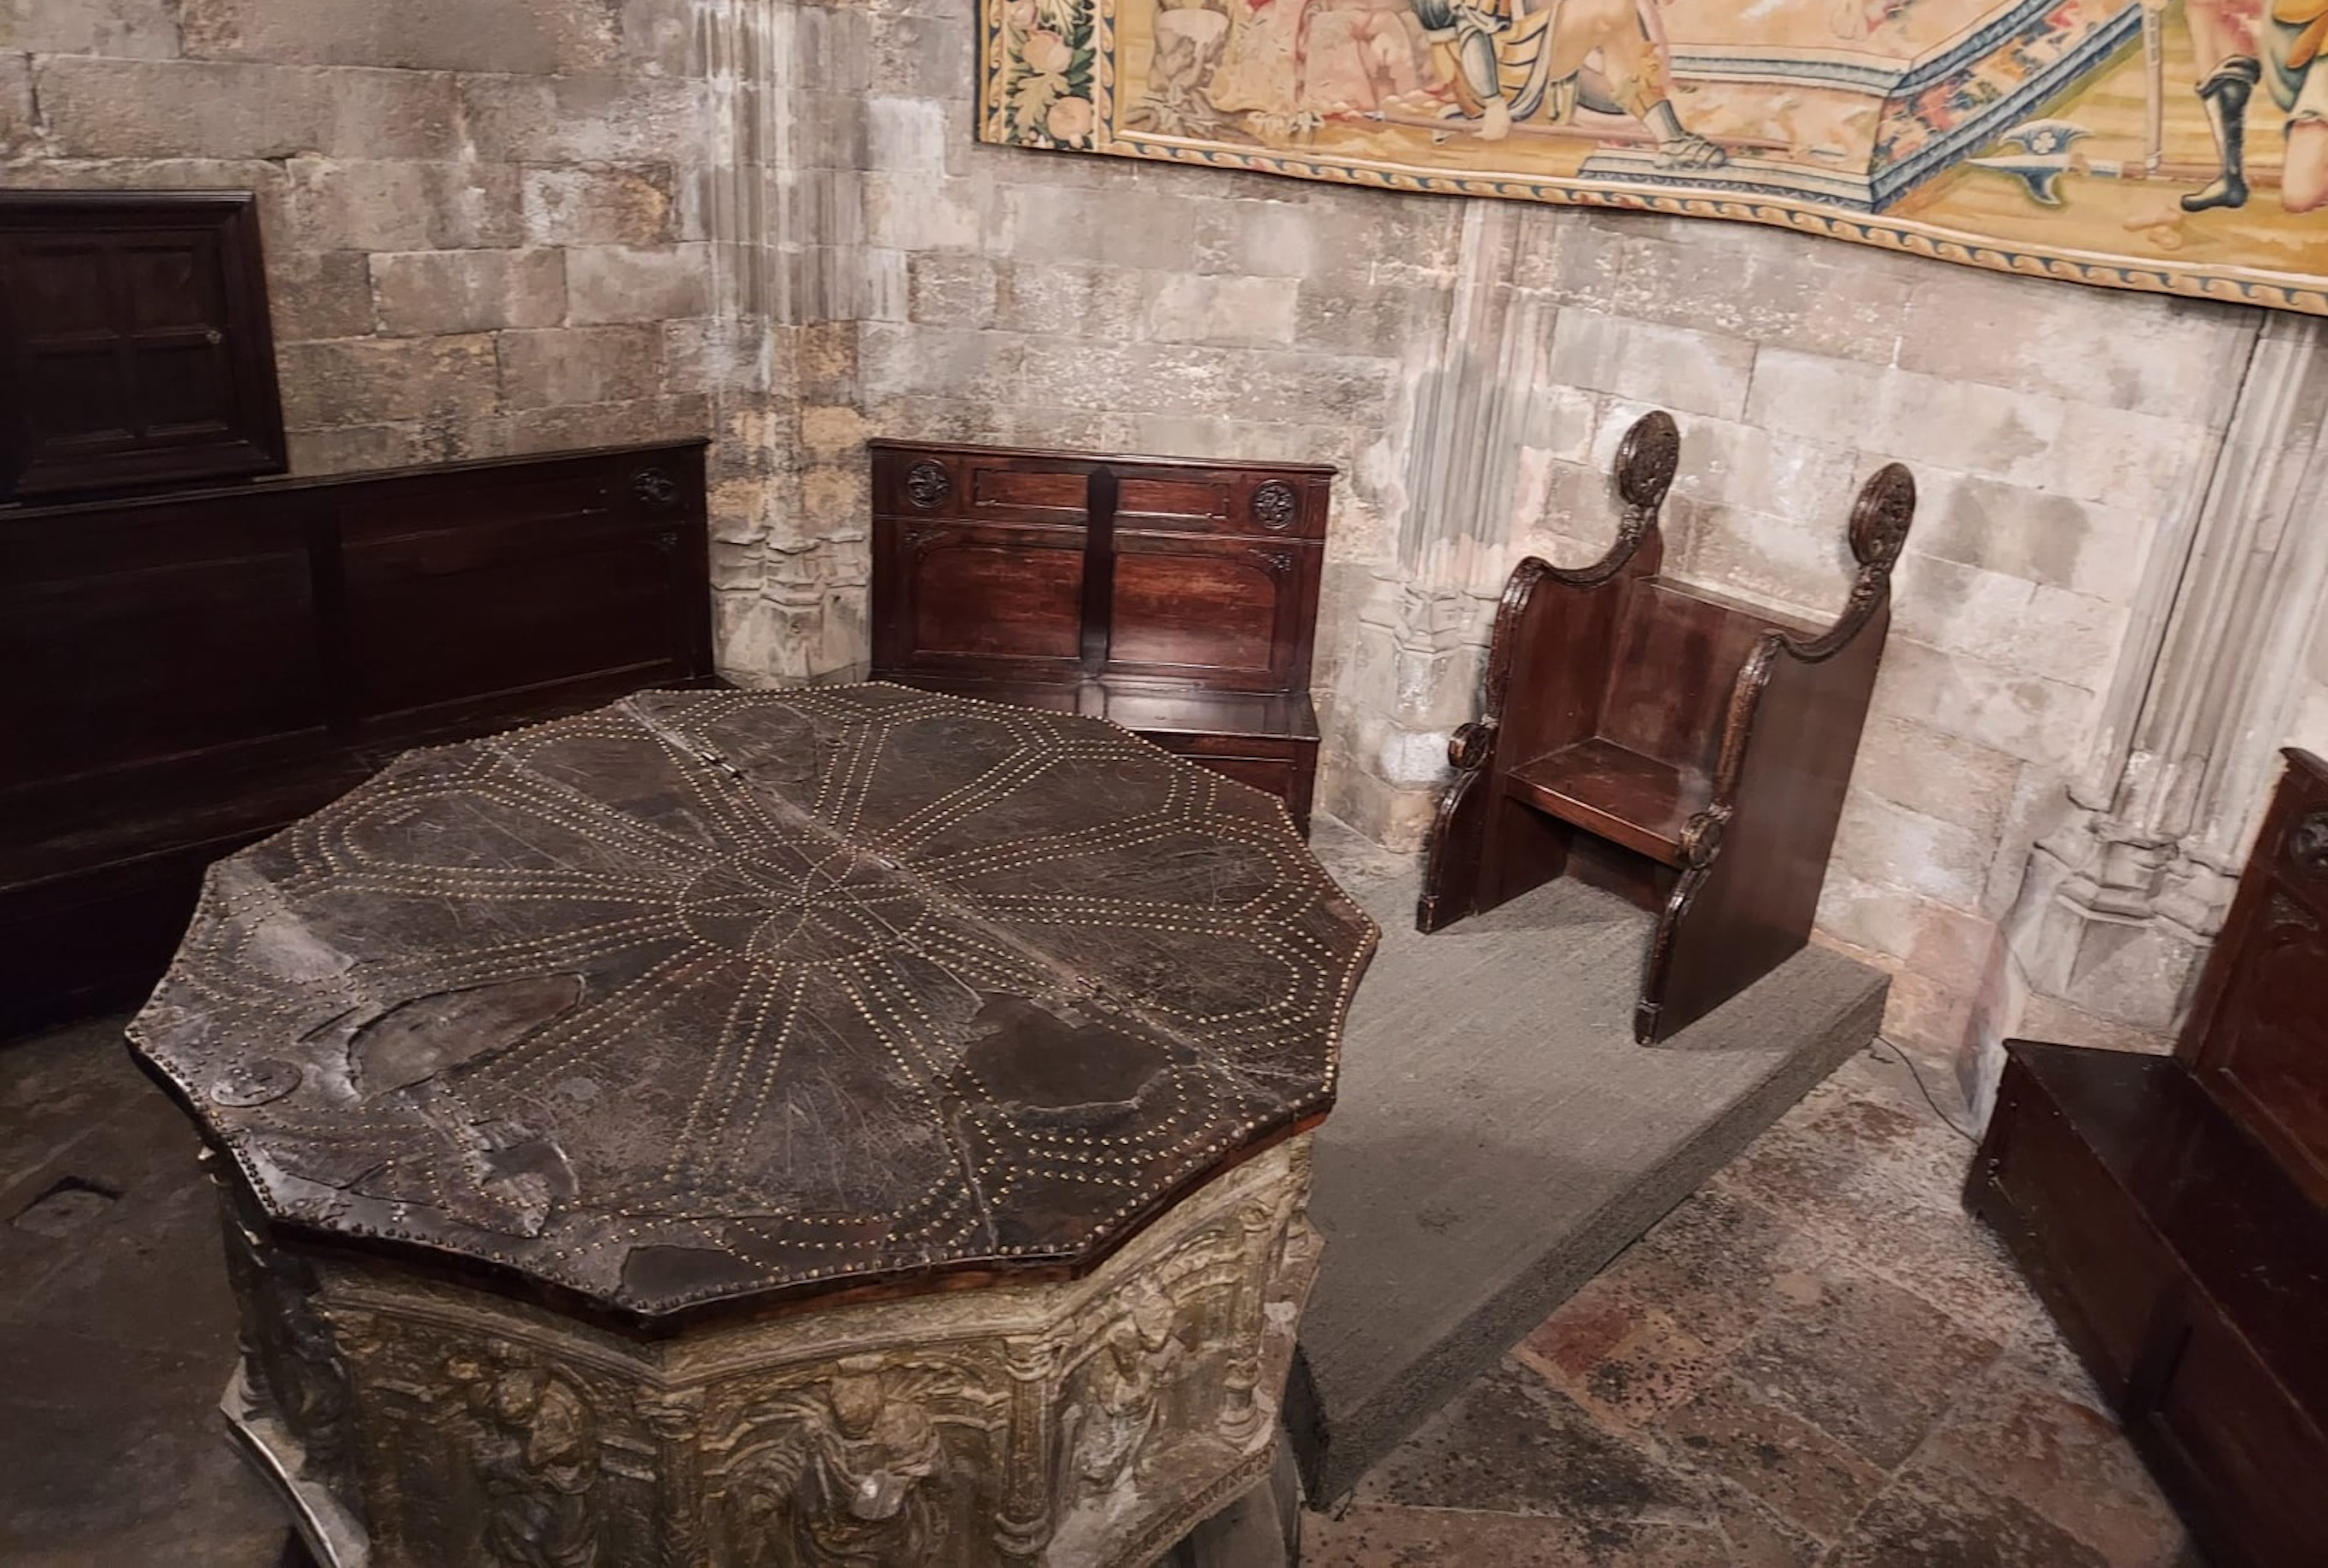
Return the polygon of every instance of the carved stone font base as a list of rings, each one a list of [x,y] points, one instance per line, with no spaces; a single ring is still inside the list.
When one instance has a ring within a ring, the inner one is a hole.
[[[1093,1568],[1142,1565],[1269,1472],[1284,1382],[1320,1244],[1305,1216],[1310,1166],[1306,1135],[1265,1151],[1184,1198],[1081,1281],[1013,1283],[804,1310],[649,1340],[381,1262],[305,1257],[273,1243],[230,1197],[227,1235],[244,1318],[246,1359],[224,1402],[230,1426],[264,1475],[279,1488],[318,1559],[338,1568],[971,1568],[1011,1563]]]

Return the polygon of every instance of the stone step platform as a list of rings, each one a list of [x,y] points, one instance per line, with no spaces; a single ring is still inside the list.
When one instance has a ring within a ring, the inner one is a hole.
[[[1416,868],[1321,819],[1312,848],[1383,927],[1383,941],[1349,1016],[1337,1106],[1316,1137],[1311,1220],[1327,1239],[1323,1265],[1304,1320],[1286,1412],[1310,1507],[1331,1507],[1368,1469],[1878,1031],[1888,983],[1882,973],[1817,947],[1807,950],[1662,1047],[1636,1046],[1630,1026],[1649,917],[1610,896],[1565,881],[1429,937],[1413,930]]]

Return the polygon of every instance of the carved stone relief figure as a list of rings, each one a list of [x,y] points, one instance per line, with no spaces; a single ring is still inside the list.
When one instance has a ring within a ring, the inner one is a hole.
[[[903,1568],[940,1559],[947,1541],[947,1458],[936,1414],[917,1394],[913,1376],[886,1373],[876,1357],[846,1359],[820,1395],[784,1401],[781,1417],[756,1427],[767,1436],[741,1450],[725,1477],[727,1559],[743,1568]]]
[[[1070,1413],[1075,1476],[1092,1491],[1110,1490],[1133,1470],[1159,1419],[1166,1393],[1184,1370],[1188,1353],[1178,1336],[1175,1306],[1169,1294],[1150,1281],[1134,1281],[1124,1314],[1110,1326],[1085,1374],[1085,1399]]]
[[[473,1418],[471,1458],[485,1495],[484,1546],[492,1561],[507,1568],[598,1568],[599,1523],[591,1490],[599,1476],[596,1423],[580,1388],[502,1341],[493,1341],[483,1360],[457,1355],[447,1360],[444,1372]]]
[[[305,1475],[329,1486],[343,1475],[348,1455],[352,1403],[348,1376],[332,1330],[316,1301],[317,1282],[313,1265],[270,1245],[256,1216],[235,1200],[231,1188],[221,1182],[220,1196],[229,1278],[239,1300],[241,1346],[255,1393],[304,1446]],[[204,1163],[208,1167],[217,1158],[205,1150]]]

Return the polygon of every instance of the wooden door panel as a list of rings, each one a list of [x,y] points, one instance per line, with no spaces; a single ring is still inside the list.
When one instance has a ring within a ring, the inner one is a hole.
[[[902,607],[877,631],[883,667],[950,669],[970,662],[986,663],[999,675],[1044,669],[1072,672],[1081,659],[1081,610],[1086,567],[1081,529],[918,522],[898,530],[886,560],[877,561],[877,592]]]
[[[1164,545],[1121,535],[1114,568],[1110,666],[1118,671],[1187,671],[1268,682],[1283,662],[1280,644],[1289,591],[1298,579],[1292,553],[1241,547],[1206,549],[1187,540]]]
[[[106,490],[277,472],[284,466],[284,444],[255,203],[239,194],[52,192],[0,191],[0,497]]]

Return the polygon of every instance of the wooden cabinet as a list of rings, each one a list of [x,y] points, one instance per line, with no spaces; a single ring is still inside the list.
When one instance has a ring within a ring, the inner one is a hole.
[[[878,440],[871,446],[875,539],[872,671],[876,678],[1108,718],[1238,781],[1279,794],[1305,828],[1313,795],[1318,734],[1309,689],[1332,469],[1312,465],[1234,464]]]
[[[281,472],[285,448],[255,199],[244,193],[127,193],[0,192],[0,377],[11,392],[0,404],[0,499],[119,490]]]
[[[114,502],[0,511],[0,653],[16,676],[0,692],[0,1031],[136,993],[167,962],[208,861],[328,803],[402,748],[591,707],[646,686],[699,684],[712,678],[702,447],[699,442],[279,483]]]
[[[2328,1554],[2328,1212],[2323,1160],[2328,1150],[2328,764],[2295,751],[2201,981],[2192,1017],[2171,1059],[2012,1041],[1997,1104],[1967,1188],[1967,1204],[1999,1231],[2211,1557],[2228,1568],[2314,1568]]]

